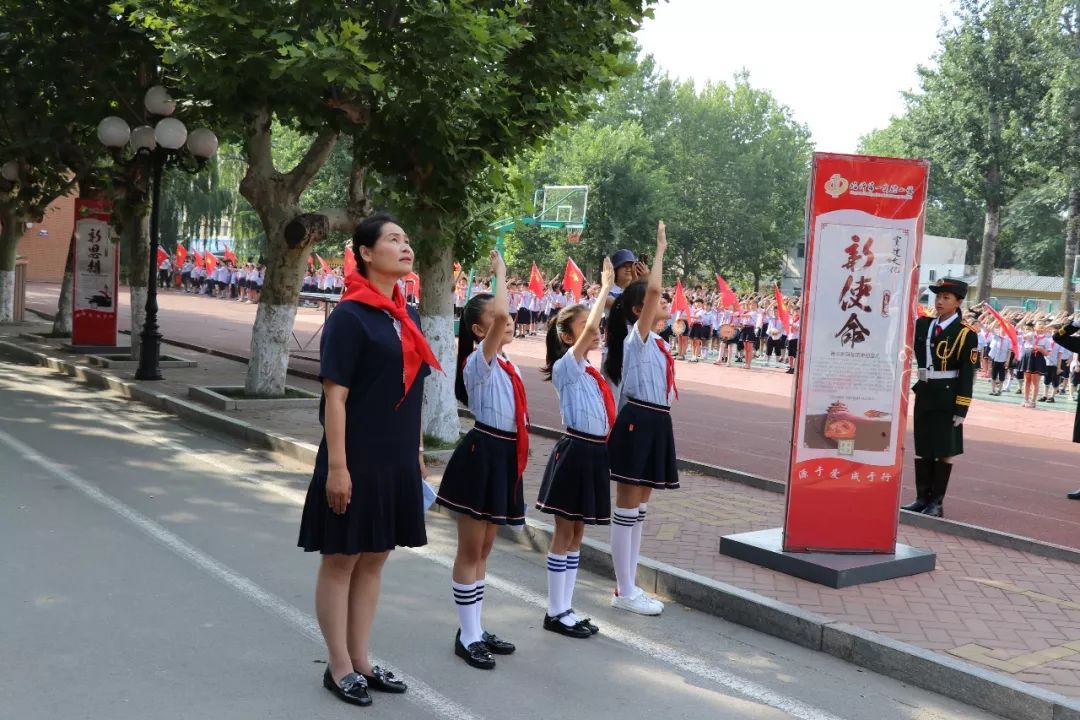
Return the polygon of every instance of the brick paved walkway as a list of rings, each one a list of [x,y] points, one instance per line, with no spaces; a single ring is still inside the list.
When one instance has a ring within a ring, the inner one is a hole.
[[[1080,569],[1070,562],[1047,559],[977,541],[900,525],[900,541],[918,547],[931,548],[938,553],[938,569],[933,573],[843,589],[826,588],[720,555],[717,549],[721,535],[782,525],[783,496],[726,481],[684,472],[681,490],[653,493],[642,554],[806,609],[936,651],[945,652],[1072,697],[1080,696]],[[168,371],[166,381],[152,384],[155,389],[185,398],[188,384],[241,384],[244,366],[227,360],[199,355],[199,368]],[[320,434],[314,409],[228,413],[270,431],[317,444]],[[534,435],[531,460],[526,475],[526,498],[535,498],[546,457],[555,441]],[[607,528],[593,528],[589,535],[606,543]],[[315,389],[317,384],[292,378],[291,383]],[[433,479],[437,483],[439,467],[432,465]],[[532,518],[549,519],[533,509]]]

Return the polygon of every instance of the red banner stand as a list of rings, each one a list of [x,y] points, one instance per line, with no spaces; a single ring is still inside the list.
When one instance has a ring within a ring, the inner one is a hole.
[[[73,255],[73,275],[72,298],[73,305],[72,346],[88,346],[115,347],[117,343],[117,298],[119,267],[119,248],[110,227],[111,205],[105,200],[78,198],[75,204],[75,251]]]
[[[837,588],[932,570],[936,561],[932,552],[896,544],[918,275],[929,165],[925,161],[818,153],[814,155],[808,198],[802,326],[793,405],[793,419],[784,527],[724,537],[720,552]]]

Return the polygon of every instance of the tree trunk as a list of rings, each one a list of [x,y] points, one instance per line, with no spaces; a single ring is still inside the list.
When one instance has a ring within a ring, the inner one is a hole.
[[[121,215],[121,240],[129,248],[127,274],[129,279],[130,327],[132,360],[140,360],[141,336],[146,314],[145,308],[148,290],[149,276],[149,208],[142,204],[133,206]]]
[[[298,213],[296,206],[282,205],[260,208],[261,203],[252,202],[260,214],[267,241],[264,285],[252,331],[249,362],[245,383],[245,392],[250,396],[283,397],[285,392],[289,356],[288,350],[297,308],[302,276],[306,267],[307,245],[291,248],[286,244],[284,228]]]
[[[444,372],[431,374],[425,382],[422,425],[425,434],[448,443],[456,443],[460,434],[457,411],[458,405],[454,393],[456,341],[453,331],[453,247],[447,246],[437,251],[428,263],[421,263],[417,271],[423,279],[423,292],[420,305],[421,322],[423,331]]]
[[[1080,181],[1075,180],[1069,192],[1068,217],[1066,229],[1065,252],[1065,262],[1063,272],[1064,283],[1061,304],[1063,310],[1073,314],[1075,307],[1075,289],[1073,282],[1075,260],[1080,249]]]
[[[1001,215],[1001,206],[995,203],[988,203],[985,214],[983,241],[980,256],[980,263],[977,278],[977,301],[988,301],[991,295],[997,243],[1000,229]]]
[[[15,265],[17,246],[25,226],[23,217],[10,209],[0,210],[0,324],[14,322]]]
[[[70,240],[58,302],[52,330],[52,335],[56,337],[70,337],[72,333],[72,314],[73,310],[72,303],[73,267],[75,247],[75,234],[73,230]]]

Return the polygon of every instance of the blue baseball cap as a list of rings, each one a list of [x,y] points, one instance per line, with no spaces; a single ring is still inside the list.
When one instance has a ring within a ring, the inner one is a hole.
[[[630,249],[620,249],[611,258],[613,267],[616,268],[628,263],[633,263],[637,261],[636,255]]]

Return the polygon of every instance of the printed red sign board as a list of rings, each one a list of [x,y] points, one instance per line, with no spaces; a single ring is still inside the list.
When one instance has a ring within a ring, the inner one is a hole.
[[[119,247],[113,236],[110,224],[111,204],[105,200],[78,198],[75,204],[75,251],[73,255],[73,283],[72,287],[73,307],[72,345],[116,346],[117,337],[117,299],[119,264]]]
[[[868,552],[889,553],[895,552],[911,364],[910,352],[916,315],[917,267],[921,247],[929,164],[924,161],[816,153],[814,157],[807,211],[805,281],[783,543],[784,551]]]

